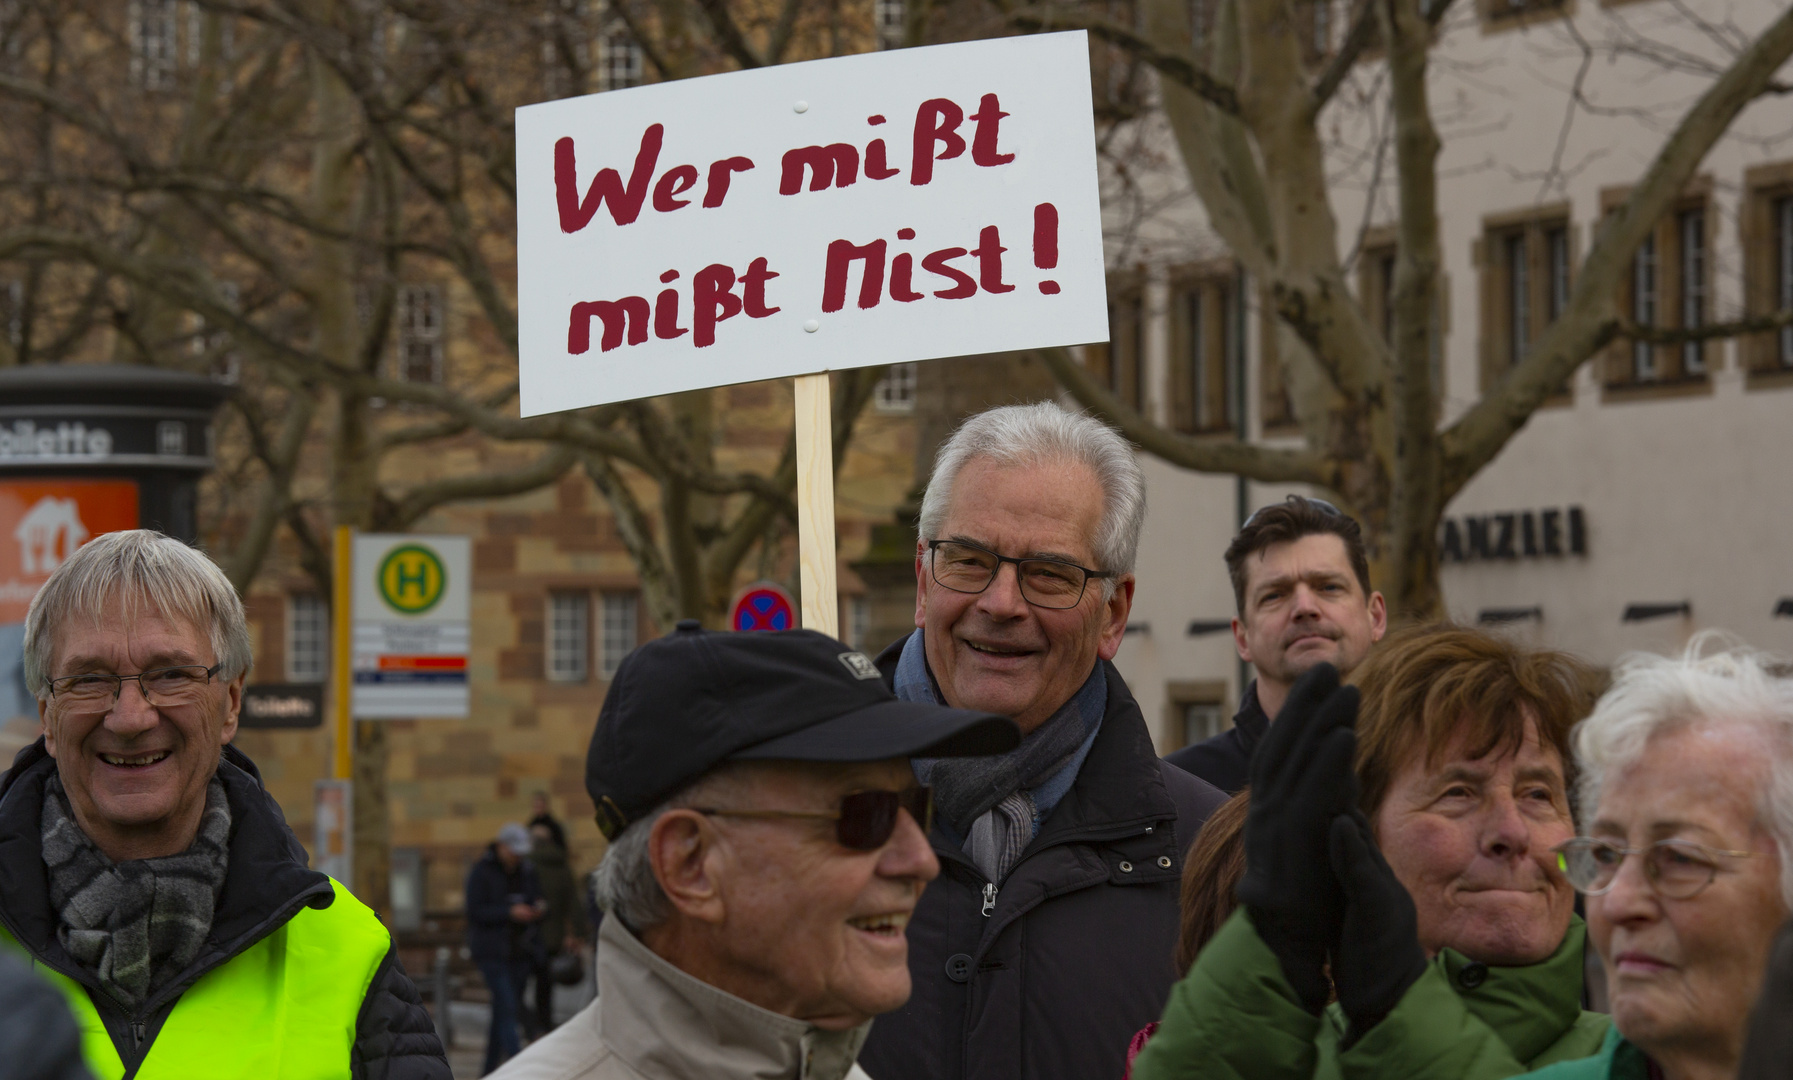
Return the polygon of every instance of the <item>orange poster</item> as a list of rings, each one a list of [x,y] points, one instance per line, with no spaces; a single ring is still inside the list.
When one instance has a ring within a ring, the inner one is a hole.
[[[25,481],[0,480],[0,624],[23,623],[30,600],[52,571],[80,545],[100,534],[139,526],[138,488],[134,481],[106,479],[33,480]]]

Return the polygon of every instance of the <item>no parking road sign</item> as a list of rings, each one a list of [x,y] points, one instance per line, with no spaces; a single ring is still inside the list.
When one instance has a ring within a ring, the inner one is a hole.
[[[734,631],[780,631],[797,627],[794,602],[786,590],[773,582],[758,582],[748,587],[739,594],[731,608],[729,624]]]

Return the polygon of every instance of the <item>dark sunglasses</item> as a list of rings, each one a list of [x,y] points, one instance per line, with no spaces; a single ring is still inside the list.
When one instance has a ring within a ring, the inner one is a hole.
[[[930,787],[918,786],[899,791],[879,790],[856,792],[842,797],[837,811],[748,810],[702,807],[690,808],[704,815],[750,818],[786,818],[834,820],[837,841],[848,849],[860,851],[876,850],[888,842],[896,827],[899,810],[906,810],[925,834],[931,829],[933,804]]]

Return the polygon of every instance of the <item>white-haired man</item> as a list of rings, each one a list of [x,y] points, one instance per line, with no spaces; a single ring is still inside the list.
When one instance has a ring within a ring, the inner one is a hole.
[[[968,419],[941,448],[922,503],[917,550],[917,630],[879,658],[899,697],[1007,714],[1025,735],[1018,749],[994,758],[918,762],[917,775],[934,788],[939,812],[931,840],[943,870],[910,922],[912,999],[876,1025],[861,1060],[881,1079],[1087,1078],[1121,1075],[1130,1038],[1159,1014],[1177,974],[1173,966],[1182,853],[1223,796],[1215,787],[1158,759],[1139,708],[1113,665],[1134,593],[1133,565],[1145,507],[1143,477],[1129,445],[1106,425],[1047,403],[993,409]]]
[[[45,735],[21,752],[0,782],[0,947],[22,950],[62,993],[82,1029],[87,1064],[96,1077],[341,1077],[444,1078],[451,1075],[432,1024],[376,915],[324,874],[307,869],[306,856],[249,759],[232,747],[251,648],[242,603],[224,575],[205,556],[159,532],[136,530],[103,535],[80,549],[54,572],[32,601],[25,627],[25,677],[39,704]]]
[[[872,1018],[901,1004],[911,992],[904,927],[923,889],[939,870],[925,837],[931,797],[911,771],[910,756],[1001,753],[1020,741],[1015,725],[998,715],[895,700],[869,658],[814,630],[745,634],[707,632],[688,619],[672,634],[641,646],[624,659],[604,701],[588,756],[586,783],[609,846],[593,887],[607,914],[599,931],[598,1000],[494,1073],[495,1080],[867,1080],[854,1062]]]

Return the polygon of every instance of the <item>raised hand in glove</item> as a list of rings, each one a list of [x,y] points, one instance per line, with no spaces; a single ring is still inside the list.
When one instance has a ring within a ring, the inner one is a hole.
[[[1427,960],[1417,940],[1417,913],[1410,895],[1395,875],[1376,844],[1369,823],[1359,811],[1337,816],[1330,825],[1330,860],[1346,898],[1340,938],[1333,957],[1332,976],[1339,1003],[1351,1024],[1344,1043],[1347,1047],[1387,1016],[1425,971]]]
[[[1327,1001],[1326,952],[1338,936],[1345,901],[1328,855],[1331,820],[1352,808],[1358,790],[1352,767],[1358,694],[1355,687],[1340,688],[1337,670],[1323,663],[1299,678],[1254,754],[1250,766],[1251,795],[1244,834],[1246,870],[1236,895],[1248,910],[1259,935],[1277,956],[1286,978],[1309,1011],[1318,1014]]]

